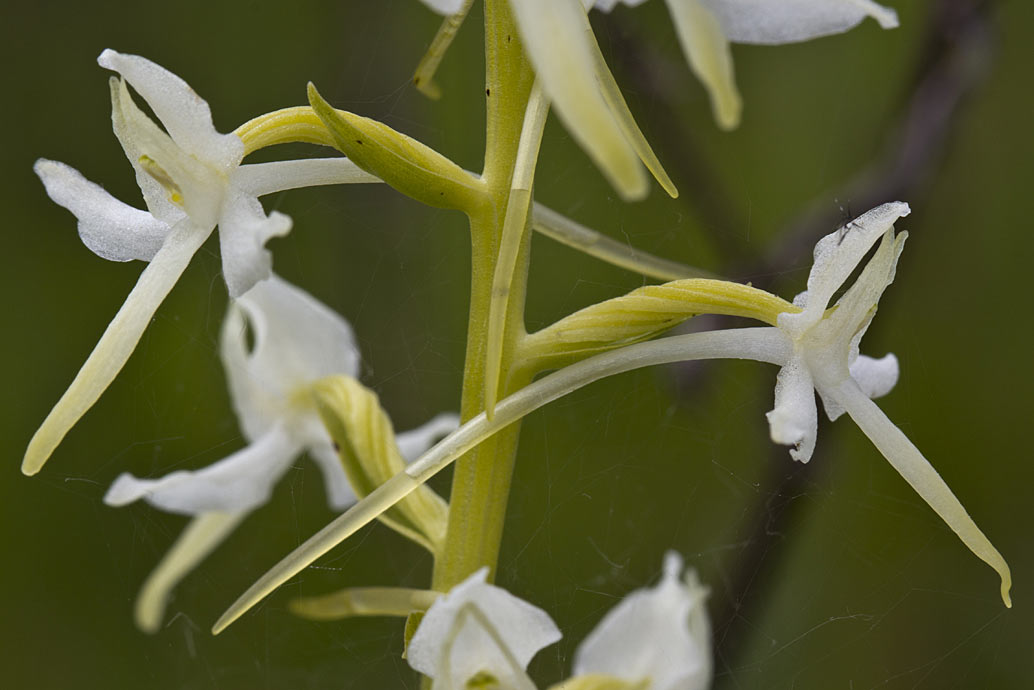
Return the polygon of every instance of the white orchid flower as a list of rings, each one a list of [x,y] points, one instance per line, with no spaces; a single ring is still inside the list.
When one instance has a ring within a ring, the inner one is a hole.
[[[897,28],[898,20],[895,11],[868,0],[666,0],[682,48],[690,67],[710,93],[715,119],[723,129],[733,129],[739,124],[742,102],[735,84],[732,58],[729,43],[738,43],[771,45],[798,42],[847,31],[871,16],[885,29]],[[619,2],[632,6],[641,4],[645,0],[595,0],[594,7],[608,12]]]
[[[29,475],[37,473],[65,435],[102,394],[127,361],[154,314],[200,246],[219,224],[224,276],[232,297],[238,297],[271,273],[271,257],[264,245],[270,238],[288,233],[292,221],[282,213],[265,214],[257,196],[296,187],[360,181],[363,175],[348,159],[315,159],[240,166],[245,149],[239,136],[216,132],[208,105],[182,79],[144,58],[105,50],[97,62],[123,76],[111,79],[113,129],[133,167],[147,208],[146,212],[119,201],[64,163],[41,159],[33,166],[51,198],[78,217],[81,240],[97,255],[113,261],[140,260],[150,262],[74,380],[31,440],[21,469]],[[139,109],[128,91],[127,81],[143,97],[165,127],[165,132]]]
[[[710,623],[704,603],[709,590],[699,584],[695,571],[691,569],[682,576],[683,564],[681,556],[672,550],[665,555],[662,579],[655,587],[632,592],[610,611],[580,645],[575,655],[573,667],[574,680],[581,676],[597,676],[618,678],[641,690],[704,690],[710,686],[712,671]]]
[[[486,583],[488,568],[482,568],[435,601],[425,614],[407,649],[407,660],[414,669],[433,679],[433,687],[451,689],[479,687],[493,687],[502,690],[534,690],[535,686],[525,672],[527,665],[539,650],[561,639],[560,631],[546,612],[499,587]]]
[[[157,479],[139,479],[127,473],[118,477],[105,496],[105,502],[116,507],[141,499],[163,510],[196,516],[174,547],[148,579],[137,603],[137,621],[141,628],[152,631],[158,627],[170,589],[231,532],[247,514],[267,501],[275,484],[299,455],[306,451],[322,470],[330,506],[337,510],[347,507],[356,497],[308,392],[310,386],[323,377],[338,374],[357,377],[360,359],[351,327],[344,319],[300,289],[274,275],[256,285],[231,305],[222,330],[221,352],[234,408],[249,445],[212,465],[196,471],[177,471]],[[411,461],[430,446],[433,440],[457,427],[458,416],[443,413],[418,429],[398,434],[396,442],[404,458]],[[249,326],[255,341],[249,352],[246,333]]]

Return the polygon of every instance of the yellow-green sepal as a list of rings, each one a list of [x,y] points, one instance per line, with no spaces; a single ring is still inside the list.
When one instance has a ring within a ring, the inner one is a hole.
[[[334,443],[347,476],[358,497],[362,498],[406,468],[406,464],[397,447],[393,427],[376,394],[351,377],[340,375],[323,379],[314,385],[312,391],[319,414]],[[448,504],[427,485],[418,488],[379,517],[384,524],[436,554],[444,541],[448,519]]]
[[[334,109],[320,95],[311,82],[307,88],[311,107],[330,132],[337,148],[360,167],[411,198],[434,207],[459,210],[469,212],[488,202],[489,197],[482,179],[465,171],[449,159],[420,142],[377,121],[348,112]]]

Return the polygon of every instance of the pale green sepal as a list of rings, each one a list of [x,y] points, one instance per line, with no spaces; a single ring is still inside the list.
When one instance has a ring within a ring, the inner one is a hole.
[[[311,106],[333,136],[337,148],[360,167],[411,198],[434,207],[468,211],[485,204],[488,198],[481,179],[464,170],[447,158],[416,140],[374,120],[334,109],[319,94],[314,85],[309,83],[308,93]]]
[[[334,442],[347,476],[360,499],[406,468],[406,464],[397,446],[391,421],[380,405],[377,395],[353,378],[344,375],[325,378],[314,385],[312,391],[320,417]],[[447,525],[448,504],[429,487],[422,486],[379,517],[388,526],[436,554],[444,539]]]
[[[399,617],[409,616],[412,612],[425,612],[441,594],[428,590],[388,587],[370,587],[368,588],[346,588],[329,594],[310,597],[301,597],[291,600],[288,605],[289,610],[296,615],[307,619],[321,621],[337,620],[350,617],[390,616]]]
[[[650,687],[651,681],[649,677],[636,682],[632,682],[619,678],[603,674],[586,674],[562,681],[550,687],[549,690],[646,690]]]

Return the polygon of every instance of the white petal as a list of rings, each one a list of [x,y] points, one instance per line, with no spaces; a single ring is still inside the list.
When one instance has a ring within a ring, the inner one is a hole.
[[[488,673],[500,681],[500,687],[516,687],[526,666],[539,650],[560,640],[561,633],[548,615],[542,610],[514,596],[503,589],[486,583],[487,568],[482,568],[436,601],[427,612],[414,635],[407,651],[407,659],[412,667],[447,687],[466,688],[466,682],[478,673]]]
[[[318,465],[322,473],[328,496],[328,503],[332,509],[342,510],[356,502],[357,498],[345,472],[338,454],[333,448],[328,437],[325,443],[310,445],[308,449],[309,455]]]
[[[633,7],[641,4],[646,0],[595,0],[595,3],[590,0],[584,0],[587,4],[605,12],[610,12],[618,3]]]
[[[707,89],[710,95],[715,118],[721,128],[728,130],[734,128],[739,124],[742,102],[735,83],[732,58],[727,37],[715,15],[699,0],[666,0],[683,50],[690,67]]]
[[[869,16],[873,17],[885,30],[899,26],[895,11],[867,0],[699,0],[713,12],[720,22],[729,40],[740,43],[777,44],[801,41],[822,36],[844,32],[852,28]]]
[[[634,591],[613,608],[586,638],[576,651],[573,669],[574,675],[603,674],[634,682],[650,679],[649,690],[704,690],[710,686],[712,667],[710,644],[710,628],[704,603],[708,589],[700,586],[693,571],[688,572],[685,581],[681,581],[682,559],[674,551],[666,555],[662,580],[653,588]]]
[[[250,412],[244,400],[238,396],[257,389],[285,403],[294,390],[333,374],[358,375],[359,357],[352,329],[343,318],[302,290],[274,275],[269,279],[261,282],[236,301],[236,306],[243,310],[253,330],[254,346],[249,355],[239,331],[224,346],[223,359],[228,372],[235,404],[245,426]],[[258,418],[255,425],[261,427],[263,420]]]
[[[243,144],[237,136],[220,134],[215,130],[208,104],[194,92],[189,85],[176,75],[148,60],[139,56],[123,54],[107,49],[97,58],[100,65],[119,73],[141,94],[179,146],[200,159],[220,165],[227,172],[238,164],[243,156],[244,149]]]
[[[808,278],[807,291],[793,301],[806,308],[799,314],[782,314],[779,318],[779,326],[791,333],[794,337],[819,321],[833,295],[847,279],[875,242],[889,230],[897,219],[910,213],[909,205],[902,202],[891,202],[875,208],[858,217],[821,239],[814,248],[814,262]]]
[[[959,537],[974,554],[997,571],[1001,579],[1001,594],[1006,606],[1011,606],[1009,592],[1011,585],[1011,572],[1004,559],[978,527],[943,479],[916,447],[856,383],[848,379],[837,388],[823,391],[827,397],[834,398],[841,404],[859,427],[889,462]]]
[[[883,357],[879,359],[861,355],[851,364],[850,369],[851,376],[865,394],[872,399],[884,396],[892,390],[899,377],[899,363],[894,353],[889,353]]]
[[[770,426],[770,436],[775,443],[796,446],[790,450],[791,458],[801,462],[809,462],[814,449],[817,435],[817,409],[812,378],[801,356],[794,356],[787,365],[780,369],[775,388],[775,407],[766,416]]]
[[[460,420],[459,415],[452,413],[443,413],[436,416],[426,423],[418,428],[396,434],[396,444],[403,458],[408,462],[412,462],[432,446],[435,441],[458,428]]]
[[[458,13],[462,8],[464,4],[464,0],[422,0],[423,3],[436,12],[443,15],[450,15]]]
[[[123,367],[132,353],[158,307],[175,284],[194,254],[207,238],[211,231],[193,226],[187,218],[172,228],[164,244],[144,270],[130,294],[109,325],[71,384],[51,411],[30,442],[23,460],[22,471],[27,474],[34,474],[40,469],[68,431],[96,401]]]
[[[270,277],[272,266],[272,254],[263,246],[270,238],[287,235],[293,225],[288,216],[275,211],[267,216],[257,198],[238,192],[236,198],[228,203],[227,208],[219,220],[219,232],[223,271],[231,298],[237,298],[247,292],[257,283]]]
[[[219,209],[225,197],[227,175],[184,150],[141,111],[129,93],[124,81],[113,78],[109,81],[111,89],[113,129],[134,169],[149,210],[159,219],[169,223],[185,211],[200,226],[215,225]]]
[[[648,192],[647,178],[635,151],[622,132],[598,86],[593,51],[597,51],[584,8],[579,0],[525,0],[510,4],[529,57],[558,115],[569,131],[622,196],[631,199],[642,198]]]
[[[166,511],[194,515],[210,511],[235,512],[251,510],[267,501],[274,485],[300,451],[300,444],[280,426],[276,426],[249,446],[205,468],[194,471],[177,471],[158,479],[138,479],[127,473],[120,474],[103,499],[108,505],[121,506],[142,498],[152,505]]]
[[[241,165],[233,174],[234,185],[248,195],[257,197],[276,192],[298,188],[324,185],[381,182],[379,178],[364,171],[346,157],[293,160]]]
[[[221,543],[227,538],[248,513],[226,513],[212,512],[202,514],[194,518],[144,582],[135,604],[134,615],[138,627],[145,632],[154,633],[160,628],[169,596],[174,587]]]
[[[169,231],[169,226],[155,218],[149,213],[132,207],[114,198],[100,186],[89,181],[76,170],[60,162],[38,159],[33,169],[43,182],[50,198],[73,213],[77,218],[79,235],[85,245],[100,257],[114,261],[151,260],[159,250]]]

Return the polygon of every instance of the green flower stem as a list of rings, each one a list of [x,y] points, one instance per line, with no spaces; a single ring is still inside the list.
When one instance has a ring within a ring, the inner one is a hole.
[[[471,419],[484,410],[486,346],[492,286],[525,111],[533,82],[532,72],[525,56],[509,8],[504,0],[485,0],[487,132],[483,179],[492,202],[470,213],[472,248],[471,298],[461,409],[462,419]],[[445,543],[435,563],[431,588],[445,592],[482,566],[488,566],[493,578],[501,539],[520,425],[516,424],[482,443],[457,461],[451,490],[448,528]],[[525,235],[517,256],[506,313],[500,369],[501,395],[506,395],[528,384],[530,376],[510,377],[516,344],[525,334],[523,321],[530,235]]]

